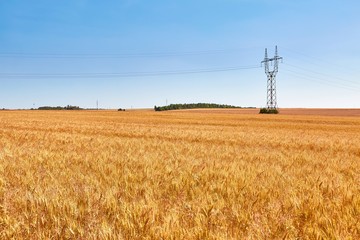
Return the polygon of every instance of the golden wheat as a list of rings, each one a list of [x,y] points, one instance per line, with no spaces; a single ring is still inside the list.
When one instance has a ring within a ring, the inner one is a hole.
[[[352,117],[290,116],[280,115],[274,116],[185,112],[164,112],[43,111],[1,111],[0,119],[0,239],[242,239],[360,239],[360,118]]]

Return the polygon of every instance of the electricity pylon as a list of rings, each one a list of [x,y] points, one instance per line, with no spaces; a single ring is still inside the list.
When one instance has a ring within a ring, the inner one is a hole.
[[[276,110],[277,108],[276,86],[276,75],[278,71],[278,68],[279,60],[282,60],[283,58],[278,56],[278,55],[277,45],[275,48],[275,56],[272,58],[268,58],[267,48],[265,48],[265,57],[263,61],[260,63],[264,64],[265,70],[265,72],[267,76],[267,109],[270,110]],[[271,72],[269,68],[269,63],[273,64],[274,68]]]

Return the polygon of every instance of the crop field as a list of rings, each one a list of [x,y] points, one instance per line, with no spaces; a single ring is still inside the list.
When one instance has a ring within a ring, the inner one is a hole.
[[[215,112],[178,111],[170,112],[135,111],[127,112],[105,111],[0,111],[0,239],[360,239],[360,116],[268,115]]]

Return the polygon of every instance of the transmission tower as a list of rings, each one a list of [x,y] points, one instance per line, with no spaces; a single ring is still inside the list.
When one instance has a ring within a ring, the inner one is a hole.
[[[275,56],[272,58],[268,58],[267,48],[265,48],[265,57],[263,61],[260,63],[264,64],[265,70],[266,76],[267,74],[267,109],[270,110],[276,110],[277,108],[276,86],[276,75],[278,72],[278,68],[279,60],[282,60],[283,58],[278,56],[278,55],[277,45],[275,48]],[[269,64],[270,62],[272,66],[273,64],[273,69],[271,72],[269,68]]]

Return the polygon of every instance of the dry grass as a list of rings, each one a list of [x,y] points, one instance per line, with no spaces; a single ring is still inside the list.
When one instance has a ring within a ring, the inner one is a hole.
[[[279,108],[279,115],[304,115],[325,116],[358,117],[360,116],[360,109],[346,109],[326,108],[322,108],[324,109],[318,108]],[[205,113],[238,114],[259,114],[260,109],[251,108],[249,109],[202,109],[180,110],[176,110],[183,112],[201,113]]]
[[[1,239],[154,239],[360,239],[360,118],[322,117],[318,116],[254,115],[165,112],[95,112],[77,111],[73,112],[1,111],[0,116],[0,235]]]

